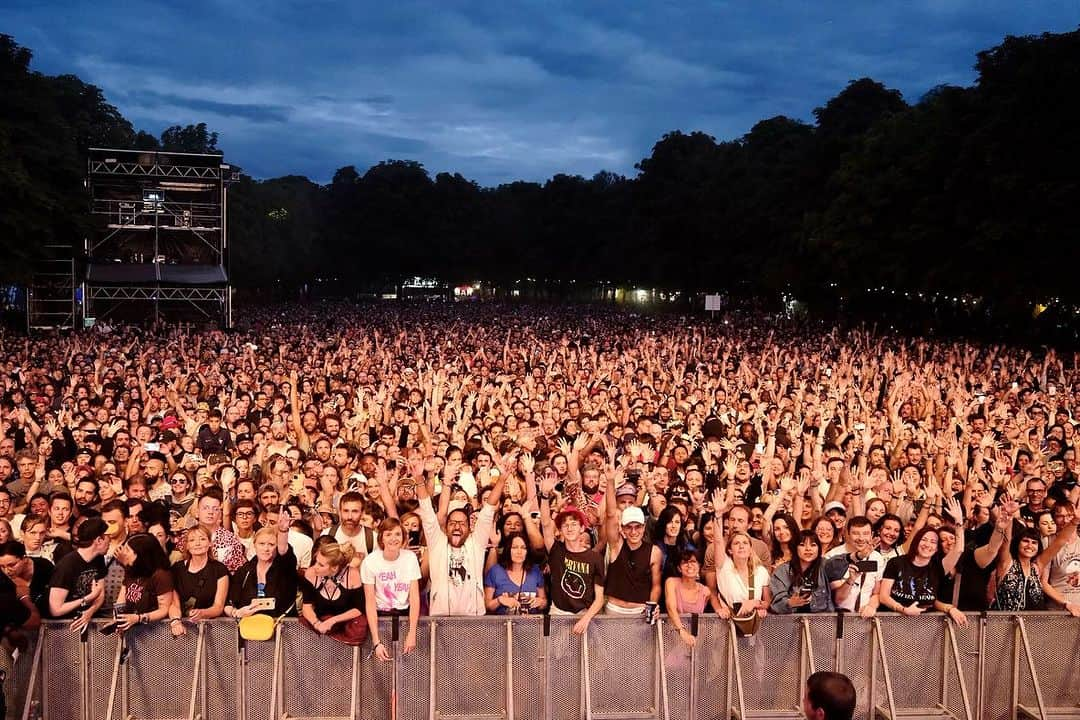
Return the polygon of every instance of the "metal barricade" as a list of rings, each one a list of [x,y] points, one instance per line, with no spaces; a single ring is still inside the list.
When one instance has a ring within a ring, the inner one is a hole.
[[[246,662],[241,664],[235,623],[223,619],[189,627],[188,635],[173,639],[166,624],[135,628],[126,639],[130,651],[123,665],[118,664],[119,637],[102,635],[96,623],[84,642],[63,623],[44,623],[38,652],[32,646],[8,672],[9,718],[37,713],[50,720],[107,720],[110,694],[114,699],[112,717],[166,720],[240,716],[240,679],[246,684],[246,720],[320,719],[571,720],[633,718],[664,720],[708,720],[731,717],[736,708],[747,717],[780,717],[796,708],[809,671],[838,668],[852,679],[858,695],[857,717],[872,719],[878,706],[897,713],[936,706],[953,717],[1004,720],[1026,712],[1031,717],[1078,705],[1080,688],[1073,678],[1080,663],[1080,621],[1062,613],[1027,613],[1022,615],[990,612],[960,628],[937,613],[912,618],[882,613],[875,622],[851,615],[768,616],[754,638],[731,639],[731,624],[712,615],[680,619],[696,638],[690,647],[664,618],[654,627],[632,618],[597,616],[583,637],[571,632],[576,618],[515,616],[421,619],[415,653],[403,655],[404,621],[389,664],[372,659],[369,646],[345,647],[288,619],[271,641],[246,643]],[[393,638],[392,621],[380,620],[380,637]]]
[[[1076,669],[1080,660],[1080,621],[1070,616],[1043,614],[1013,615],[1014,640],[1012,668],[1012,699],[1020,717],[1048,720],[1080,717],[1080,692],[1076,680]],[[1053,643],[1035,643],[1053,637]]]

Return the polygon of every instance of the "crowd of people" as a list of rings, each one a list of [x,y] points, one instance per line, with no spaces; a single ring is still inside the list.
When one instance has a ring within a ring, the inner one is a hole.
[[[75,632],[102,616],[108,633],[158,621],[180,636],[208,618],[298,615],[311,632],[370,647],[381,661],[392,655],[375,619],[398,614],[404,621],[403,653],[414,650],[420,615],[569,614],[580,635],[600,613],[654,620],[662,611],[687,645],[695,642],[683,616],[714,612],[751,634],[766,615],[847,611],[858,614],[943,612],[960,625],[978,610],[1063,609],[1080,618],[1076,409],[1080,409],[1080,368],[1075,355],[830,328],[737,312],[718,319],[638,314],[609,307],[325,304],[251,309],[236,332],[168,325],[26,338],[0,334],[0,614],[6,647],[18,647],[42,618],[66,619]]]

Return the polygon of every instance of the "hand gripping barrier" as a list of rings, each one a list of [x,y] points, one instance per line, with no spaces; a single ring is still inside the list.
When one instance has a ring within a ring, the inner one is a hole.
[[[92,629],[84,639],[61,623],[47,622],[16,662],[0,651],[9,718],[63,720],[173,720],[235,717],[241,720],[383,720],[390,718],[441,720],[685,720],[797,718],[806,677],[816,669],[838,669],[851,676],[858,693],[857,718],[992,720],[1080,718],[1080,684],[1074,678],[1080,663],[1080,620],[1062,613],[993,613],[970,617],[967,626],[958,626],[938,613],[914,617],[881,614],[872,621],[848,614],[769,616],[753,638],[738,637],[730,623],[711,615],[682,619],[696,642],[689,646],[664,618],[652,627],[635,618],[597,616],[582,637],[573,633],[575,618],[511,616],[421,618],[415,652],[404,655],[403,632],[395,634],[391,619],[382,620],[380,636],[392,638],[393,660],[385,663],[372,657],[370,646],[353,649],[287,620],[279,625],[271,641],[239,643],[235,623],[224,619],[189,626],[187,635],[174,639],[165,624],[135,627],[124,639]]]

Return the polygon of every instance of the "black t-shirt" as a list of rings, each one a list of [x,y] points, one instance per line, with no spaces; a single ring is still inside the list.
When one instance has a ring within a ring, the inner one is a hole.
[[[217,432],[213,431],[208,424],[201,426],[197,434],[196,447],[205,455],[219,453],[226,453],[232,446],[232,441],[231,436],[227,428],[223,426],[219,427]]]
[[[18,598],[15,584],[4,574],[0,572],[0,635],[9,628],[19,628],[30,618],[31,613]]]
[[[974,555],[976,549],[989,544],[994,528],[993,524],[988,522],[969,532],[965,538],[965,549],[959,562],[960,584],[958,599],[958,607],[962,610],[982,611],[986,609],[986,589],[995,566],[993,561],[986,568],[982,568],[975,562]]]
[[[30,558],[34,567],[33,576],[30,583],[29,590],[31,598],[43,618],[47,618],[50,614],[49,609],[48,596],[55,568],[52,562],[45,558],[37,557]]]
[[[932,607],[935,599],[939,598],[944,574],[939,561],[934,557],[926,566],[916,566],[905,557],[896,557],[887,562],[882,579],[890,579],[894,581],[890,595],[893,600],[905,606],[917,603],[921,607]]]
[[[183,611],[186,615],[193,609],[207,609],[213,606],[217,590],[218,580],[223,577],[228,577],[228,571],[225,565],[215,559],[209,558],[205,566],[197,572],[193,573],[188,570],[187,561],[178,561],[172,567],[173,582]]]
[[[588,609],[595,599],[595,585],[605,585],[605,569],[603,559],[599,552],[591,549],[581,552],[570,552],[563,542],[557,541],[552,546],[549,557],[551,584],[551,599],[554,607],[567,612],[578,613]]]
[[[1041,509],[1035,510],[1031,509],[1028,505],[1024,505],[1020,509],[1021,516],[1029,526],[1034,527],[1038,514],[1049,510],[1049,508],[1044,505]]]
[[[53,573],[51,584],[53,588],[63,588],[68,590],[65,602],[85,597],[91,592],[94,582],[104,578],[107,573],[106,565],[102,556],[97,556],[87,563],[79,552],[75,551],[68,554],[59,560]],[[64,617],[74,617],[77,611],[73,611]]]

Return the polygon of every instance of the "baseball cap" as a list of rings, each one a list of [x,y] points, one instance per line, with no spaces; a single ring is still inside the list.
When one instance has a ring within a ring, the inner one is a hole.
[[[847,514],[846,508],[842,502],[836,501],[831,501],[824,506],[823,510],[823,514],[827,514],[832,511],[838,511],[845,515]]]
[[[97,539],[106,535],[108,530],[108,525],[105,521],[98,517],[91,517],[80,524],[76,531],[76,540],[75,545],[78,547],[87,547],[93,543]]]
[[[633,483],[627,482],[618,487],[615,492],[615,498],[627,496],[636,497],[637,493],[637,489]]]
[[[253,437],[248,433],[241,433],[236,436],[236,445],[244,442],[251,442]]]
[[[685,485],[675,485],[668,491],[667,498],[668,502],[681,501],[687,503],[691,502],[689,490]]]
[[[636,506],[631,506],[626,508],[622,511],[620,523],[623,526],[635,523],[645,525],[645,519],[644,514],[641,508]]]

